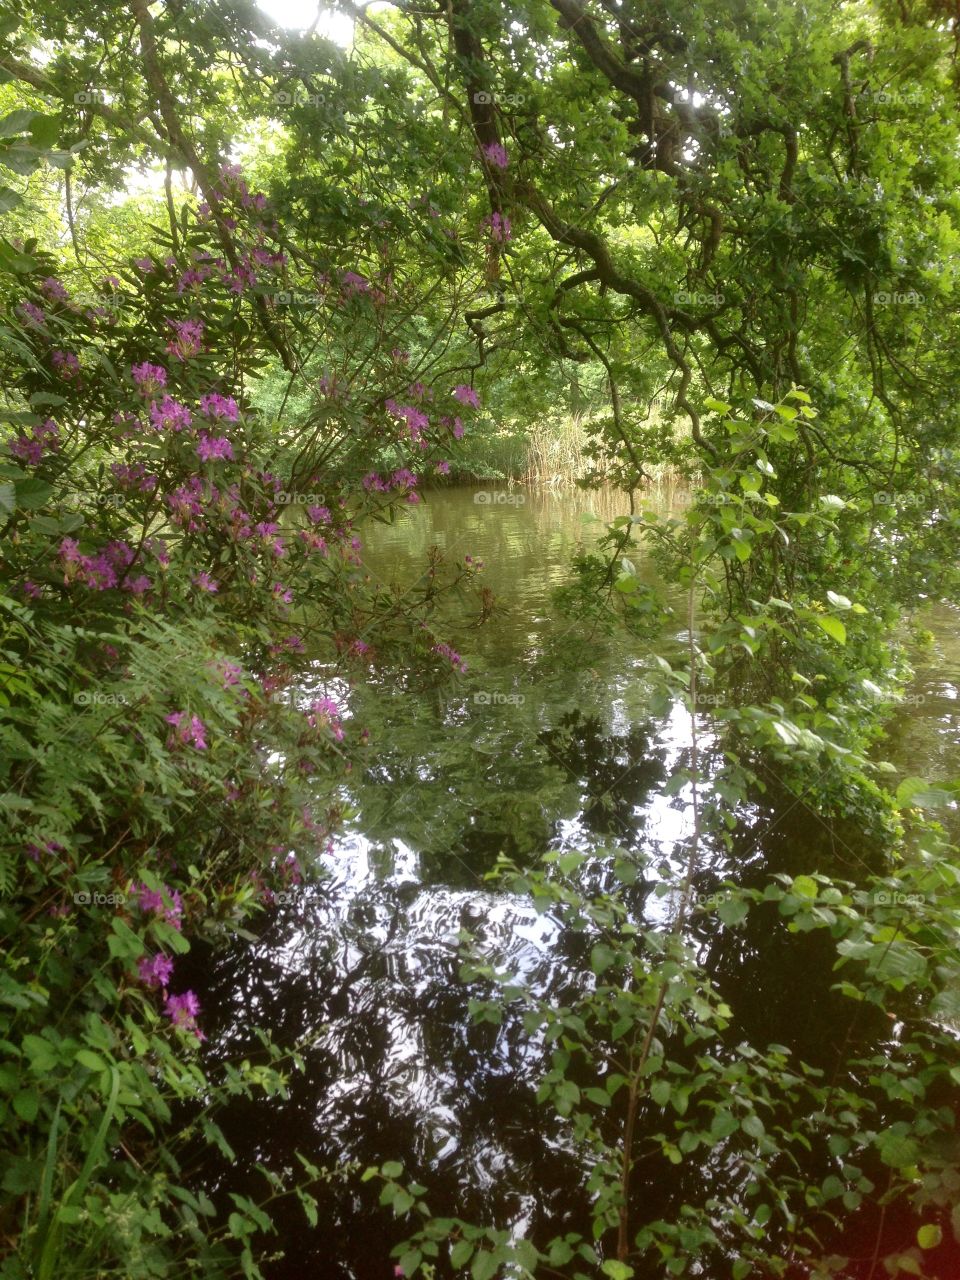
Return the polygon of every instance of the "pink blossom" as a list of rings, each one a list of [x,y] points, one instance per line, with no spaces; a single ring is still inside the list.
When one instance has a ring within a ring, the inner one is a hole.
[[[8,446],[11,455],[31,465],[38,465],[46,451],[56,451],[59,446],[59,429],[51,418],[42,424],[31,429],[30,435],[22,433]]]
[[[212,437],[205,432],[201,432],[199,442],[196,450],[197,454],[202,461],[208,461],[217,459],[234,460],[232,445],[226,437]]]
[[[142,492],[151,492],[157,487],[158,477],[147,472],[144,464],[138,462],[134,463],[111,463],[111,469],[118,483],[125,487],[137,489]]]
[[[173,968],[173,961],[162,952],[152,957],[141,957],[138,962],[138,971],[140,979],[147,987],[152,988],[166,987],[172,974]]]
[[[351,271],[342,274],[341,280],[342,286],[345,293],[349,298],[359,293],[366,293],[370,291],[370,282],[363,276]]]
[[[469,405],[479,409],[479,398],[477,393],[473,388],[463,384],[459,384],[454,389],[452,394],[455,399],[461,403]]]
[[[137,905],[141,911],[162,915],[166,923],[179,930],[181,926],[181,919],[183,912],[183,905],[179,892],[164,885],[162,891],[151,890],[147,885],[133,883],[130,892],[137,895]]]
[[[488,163],[494,167],[499,169],[504,170],[508,167],[509,159],[508,154],[504,146],[499,143],[491,143],[483,146],[482,151]]]
[[[145,395],[152,395],[166,386],[167,374],[164,368],[145,362],[138,365],[132,365],[131,370],[131,375],[139,391]]]
[[[18,308],[21,313],[30,327],[42,328],[45,324],[45,315],[41,308],[28,301],[24,301]]]
[[[197,1025],[196,1018],[200,1011],[200,1004],[197,996],[191,990],[179,995],[167,995],[165,1002],[165,1012],[174,1026],[190,1032],[200,1041],[207,1039]]]
[[[52,362],[54,366],[65,380],[73,380],[79,375],[80,369],[78,358],[73,352],[53,351]]]
[[[166,350],[173,356],[181,360],[185,360],[200,354],[203,349],[202,340],[204,326],[202,320],[187,320],[180,322],[173,322],[175,336],[168,342]]]
[[[512,229],[509,217],[498,212],[494,212],[483,220],[483,225],[489,226],[492,241],[499,243],[508,243],[512,238]]]
[[[463,672],[467,670],[467,665],[459,654],[444,642],[439,642],[433,646],[431,651],[439,655],[448,659],[453,667]]]
[[[187,712],[175,712],[164,717],[166,723],[171,724],[175,731],[168,739],[168,747],[173,745],[190,743],[196,750],[207,750],[207,743],[205,739],[206,728],[201,720],[195,714],[187,721]]]
[[[193,577],[192,581],[195,586],[202,590],[212,594],[218,591],[218,583],[210,577],[207,571],[202,571]]]
[[[323,698],[312,702],[306,717],[308,724],[313,728],[329,728],[335,741],[342,741],[344,736],[341,721],[341,711],[337,704],[329,698]]]
[[[46,277],[40,284],[40,289],[50,301],[68,302],[69,298],[69,294],[61,282],[52,277]]]
[[[224,397],[216,393],[201,396],[200,405],[201,412],[207,417],[235,422],[239,420],[239,411],[236,401],[231,397]]]

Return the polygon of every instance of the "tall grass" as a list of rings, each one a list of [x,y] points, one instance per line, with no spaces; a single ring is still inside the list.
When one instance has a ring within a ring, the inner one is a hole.
[[[555,485],[569,483],[581,477],[587,469],[585,419],[579,415],[567,414],[558,419],[535,424],[527,433],[525,467],[519,478],[525,482]]]

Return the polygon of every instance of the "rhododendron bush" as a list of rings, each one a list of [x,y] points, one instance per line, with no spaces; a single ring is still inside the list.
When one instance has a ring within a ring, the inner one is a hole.
[[[312,282],[314,348],[331,352],[331,371],[318,381],[314,425],[272,422],[251,405],[250,382],[268,354],[298,368],[280,308],[293,269],[264,195],[250,191],[237,166],[222,167],[214,199],[183,212],[183,234],[112,268],[92,306],[73,267],[21,242],[0,278],[5,304],[0,482],[3,635],[0,674],[4,712],[0,925],[7,957],[0,992],[0,1033],[11,1056],[0,1077],[8,1151],[0,1160],[4,1188],[18,1201],[19,1255],[4,1275],[62,1275],[67,1250],[89,1274],[160,1275],[178,1255],[214,1274],[256,1274],[254,1235],[268,1225],[262,1211],[240,1199],[215,1205],[180,1187],[169,1115],[175,1102],[204,1104],[204,1132],[221,1142],[210,1105],[225,1088],[283,1090],[284,1073],[297,1065],[265,1042],[262,1067],[207,1080],[196,1059],[205,1013],[182,971],[192,938],[214,940],[269,913],[276,894],[312,878],[342,819],[339,784],[367,747],[344,702],[348,685],[397,646],[448,673],[463,662],[429,624],[428,596],[411,595],[399,611],[362,567],[360,528],[365,517],[418,501],[422,477],[440,472],[479,399],[465,383],[426,386],[401,340],[417,295],[397,282],[337,268]],[[215,1213],[232,1210],[229,1246]],[[453,582],[474,572],[465,564],[449,574]]]

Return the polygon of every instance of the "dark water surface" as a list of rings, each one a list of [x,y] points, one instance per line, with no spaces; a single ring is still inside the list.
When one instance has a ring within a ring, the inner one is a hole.
[[[671,900],[654,896],[657,882],[680,866],[690,826],[688,796],[663,797],[663,782],[686,758],[689,722],[682,706],[657,707],[647,674],[648,647],[633,638],[594,636],[551,604],[577,550],[588,546],[626,506],[617,496],[504,490],[506,500],[477,501],[473,490],[437,491],[393,525],[365,530],[363,560],[372,576],[409,585],[421,574],[428,547],[481,558],[500,608],[483,627],[469,627],[471,607],[450,615],[450,642],[465,656],[469,670],[449,687],[417,690],[395,682],[352,691],[349,713],[371,731],[370,767],[350,789],[354,815],[326,864],[330,876],[268,922],[261,938],[195,963],[212,1061],[258,1055],[249,1024],[267,1025],[280,1045],[311,1035],[304,1072],[292,1076],[290,1098],[236,1104],[220,1120],[237,1160],[206,1161],[198,1175],[212,1194],[224,1186],[260,1195],[257,1161],[277,1170],[296,1168],[295,1150],[331,1170],[398,1160],[424,1185],[433,1213],[529,1232],[538,1244],[568,1230],[592,1234],[582,1172],[563,1122],[535,1099],[543,1052],[515,1022],[474,1025],[467,1012],[472,990],[458,979],[460,932],[467,929],[529,985],[561,1002],[579,988],[586,965],[582,941],[483,878],[502,852],[525,866],[553,848],[589,851],[603,875],[616,849],[643,869],[628,902],[638,921],[667,921]],[[811,1064],[832,1072],[840,1056],[879,1047],[891,1031],[882,1011],[863,1009],[852,1031],[850,1002],[831,993],[833,946],[817,934],[789,935],[774,913],[758,910],[735,932],[707,913],[693,923],[702,961],[734,1012],[736,1039],[786,1045]],[[763,806],[745,815],[733,852],[708,847],[695,886],[708,894],[728,876],[762,887],[772,873],[818,870],[854,880],[881,862],[854,829],[828,822],[772,779]],[[286,1258],[267,1267],[272,1280],[311,1277],[391,1280],[390,1248],[407,1234],[369,1185],[350,1172],[322,1188],[319,1224],[309,1229],[298,1204],[275,1206]],[[938,605],[924,619],[935,635],[882,753],[906,773],[953,778],[960,768],[960,637],[955,610]],[[637,1178],[643,1220],[666,1218],[722,1189],[725,1172],[716,1155],[670,1167],[658,1156],[650,1179]],[[658,644],[661,653],[683,643],[682,606]],[[663,1120],[643,1113],[640,1124],[654,1130]]]

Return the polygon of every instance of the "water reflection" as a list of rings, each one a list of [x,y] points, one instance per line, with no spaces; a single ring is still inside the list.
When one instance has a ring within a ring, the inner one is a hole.
[[[277,1170],[296,1168],[295,1150],[322,1167],[365,1166],[396,1158],[424,1185],[433,1212],[529,1232],[538,1244],[565,1230],[591,1234],[583,1165],[563,1122],[535,1100],[545,1049],[512,1014],[500,1024],[473,1022],[468,1002],[486,993],[459,980],[458,947],[464,930],[531,989],[569,1003],[586,981],[590,936],[571,934],[524,899],[497,891],[483,878],[501,855],[529,864],[550,848],[580,849],[593,855],[583,873],[609,885],[613,855],[634,860],[639,876],[622,896],[637,921],[666,924],[677,904],[654,893],[667,871],[683,865],[690,836],[689,795],[663,796],[663,781],[687,758],[687,722],[679,706],[657,714],[636,640],[587,635],[550,605],[573,553],[601,532],[583,495],[528,495],[524,505],[476,504],[470,491],[449,491],[389,524],[365,531],[364,563],[372,576],[413,581],[431,544],[484,559],[490,588],[505,602],[491,624],[470,637],[468,676],[441,695],[384,687],[355,689],[350,712],[372,730],[371,766],[351,785],[356,817],[327,860],[328,878],[271,919],[259,940],[208,957],[198,950],[186,958],[205,1009],[210,1060],[263,1056],[249,1025],[267,1025],[281,1045],[304,1042],[305,1071],[292,1075],[288,1100],[238,1101],[220,1120],[236,1159],[204,1157],[197,1174],[211,1192],[262,1193],[256,1162]],[[740,1043],[780,1043],[826,1073],[858,1050],[881,1047],[891,1025],[879,1009],[859,1013],[832,991],[834,951],[822,934],[792,934],[772,906],[757,909],[737,931],[724,928],[715,911],[696,911],[689,926],[699,955],[735,1015],[720,1054]],[[781,792],[773,778],[764,803],[745,813],[731,849],[706,845],[694,889],[708,896],[729,876],[762,887],[772,872],[824,871],[853,879],[871,857],[856,829],[828,826],[798,798]],[[322,1186],[319,1224],[311,1229],[296,1202],[275,1207],[285,1258],[266,1267],[271,1280],[310,1276],[372,1280],[393,1275],[389,1249],[407,1233],[355,1174]],[[657,1157],[655,1180],[636,1179],[644,1219],[669,1218],[735,1180],[722,1144],[709,1158],[668,1167]],[[960,646],[917,676],[934,703],[897,732],[892,750],[925,755],[932,776],[948,765],[941,731],[953,676],[960,677]],[[813,1150],[806,1173],[815,1179],[831,1170],[828,1152]],[[653,1108],[640,1114],[641,1133],[663,1125]],[[708,766],[715,743],[707,734],[701,746]]]

